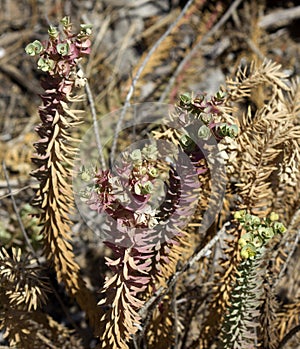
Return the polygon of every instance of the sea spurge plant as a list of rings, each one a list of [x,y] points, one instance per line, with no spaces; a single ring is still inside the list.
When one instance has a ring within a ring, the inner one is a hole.
[[[56,27],[50,27],[48,41],[41,43],[37,40],[26,46],[25,51],[30,55],[39,55],[37,65],[45,74],[42,81],[44,92],[41,96],[42,105],[39,109],[41,123],[35,128],[41,139],[35,143],[36,154],[34,154],[33,162],[37,165],[37,169],[31,173],[39,182],[34,203],[40,210],[39,219],[42,227],[41,232],[43,237],[44,251],[49,261],[53,262],[57,275],[58,281],[64,283],[68,292],[75,296],[80,305],[86,310],[93,323],[95,305],[79,275],[79,267],[76,263],[70,242],[70,229],[72,224],[69,215],[73,208],[73,200],[71,184],[73,162],[77,151],[71,143],[76,140],[71,137],[71,129],[80,122],[78,115],[79,111],[71,110],[69,104],[79,100],[75,95],[75,88],[85,80],[77,67],[80,58],[86,56],[90,53],[90,27],[82,25],[80,33],[74,34],[72,30],[72,26],[68,17],[62,20],[63,34]]]
[[[217,152],[217,145],[225,136],[217,133],[217,125],[222,121],[221,96],[216,97],[206,98],[193,107],[182,104],[183,96],[174,114],[164,115],[162,131],[155,130],[152,138],[142,142],[138,148],[124,151],[110,170],[104,169],[92,171],[82,168],[81,178],[86,182],[86,190],[81,192],[81,196],[86,205],[103,217],[101,227],[101,236],[105,245],[113,251],[113,258],[107,259],[107,264],[114,274],[111,278],[107,278],[102,291],[103,298],[99,304],[103,313],[101,320],[101,348],[128,348],[128,342],[132,335],[138,330],[140,321],[139,311],[147,298],[174,273],[178,261],[183,251],[183,246],[187,237],[186,227],[198,207],[201,188],[199,177],[209,170],[205,161],[211,149]]]
[[[234,217],[241,225],[244,230],[239,241],[240,253],[242,260],[238,268],[238,273],[236,279],[236,283],[231,294],[231,304],[225,317],[221,334],[221,343],[220,347],[225,349],[246,348],[255,348],[257,340],[257,328],[259,324],[260,306],[262,305],[263,287],[263,277],[267,266],[263,259],[264,254],[268,247],[268,242],[275,236],[283,233],[287,230],[282,223],[278,221],[279,218],[277,214],[273,212],[266,218],[260,218],[254,215],[247,213],[246,210],[236,211]]]
[[[126,348],[131,335],[137,331],[140,318],[138,311],[144,302],[137,296],[148,288],[151,282],[151,276],[154,266],[159,267],[164,261],[159,259],[158,252],[162,248],[161,243],[162,226],[158,231],[159,220],[151,199],[155,189],[155,182],[161,172],[158,167],[157,148],[154,144],[123,154],[122,160],[116,166],[115,174],[109,170],[97,172],[94,177],[94,187],[87,192],[85,196],[91,195],[86,202],[92,210],[96,210],[100,214],[105,214],[106,222],[102,233],[105,234],[104,243],[114,251],[114,260],[107,258],[107,264],[116,275],[106,281],[102,292],[105,296],[98,304],[110,306],[104,312],[101,319],[102,326],[104,330],[101,336],[101,348]]]

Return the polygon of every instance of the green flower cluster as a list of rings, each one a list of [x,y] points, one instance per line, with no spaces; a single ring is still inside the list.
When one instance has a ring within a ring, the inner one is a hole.
[[[131,175],[127,178],[131,178],[135,184],[134,185],[134,193],[137,195],[147,195],[153,193],[154,187],[152,181],[159,175],[159,171],[156,167],[158,158],[158,150],[156,144],[147,144],[141,149],[136,149],[131,152],[128,159],[133,165],[133,169]]]
[[[224,123],[220,123],[217,128],[220,136],[224,137],[226,136],[232,138],[233,138],[237,137],[239,130],[237,125],[235,124],[231,125]]]
[[[220,122],[215,122],[215,117],[223,114],[222,107],[224,104],[226,95],[223,91],[219,91],[213,96],[207,97],[205,93],[200,93],[195,96],[189,93],[182,94],[180,97],[180,101],[179,106],[184,110],[192,114],[196,119],[200,120],[203,124],[198,128],[197,133],[197,137],[202,140],[206,141],[213,135],[219,140],[227,136],[228,137],[235,138],[238,134],[238,126],[234,124],[232,125],[226,123]],[[192,141],[187,140],[188,136],[184,136],[182,143],[185,148],[188,146],[190,149]]]
[[[235,213],[234,218],[240,222],[246,232],[243,234],[239,240],[239,244],[241,248],[241,257],[244,259],[253,259],[257,254],[267,243],[272,237],[278,234],[283,234],[286,230],[285,226],[280,222],[278,221],[279,217],[276,213],[272,212],[267,218],[260,218],[254,215],[247,213],[246,210],[240,210]]]
[[[76,65],[79,58],[89,54],[91,50],[91,44],[90,37],[92,33],[91,25],[87,24],[80,24],[80,32],[76,35],[73,34],[72,29],[72,24],[69,17],[66,16],[60,21],[63,26],[63,36],[56,27],[51,26],[48,30],[49,40],[43,43],[38,40],[36,40],[26,46],[24,51],[31,56],[40,56],[37,64],[39,69],[45,72],[48,72],[52,75],[57,73],[61,76],[68,76],[72,69]]]
[[[37,40],[35,40],[35,41],[27,45],[25,49],[26,53],[31,56],[39,55],[44,49],[44,48],[41,42]]]

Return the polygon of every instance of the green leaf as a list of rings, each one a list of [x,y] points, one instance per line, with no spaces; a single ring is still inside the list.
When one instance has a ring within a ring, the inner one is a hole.
[[[92,33],[92,25],[90,24],[81,24],[80,26],[81,30],[80,35],[90,36]]]
[[[180,102],[182,102],[184,104],[189,104],[187,105],[191,104],[192,100],[192,98],[190,94],[191,93],[185,93],[181,95],[180,96]]]
[[[59,34],[59,33],[56,27],[52,26],[50,26],[48,30],[48,33],[51,40],[52,38],[52,40],[57,38]]]
[[[219,91],[215,94],[215,96],[216,100],[221,101],[223,101],[226,95],[225,92]]]
[[[68,27],[71,23],[70,21],[70,17],[68,16],[66,16],[62,18],[60,22],[61,22],[61,23],[64,27]]]

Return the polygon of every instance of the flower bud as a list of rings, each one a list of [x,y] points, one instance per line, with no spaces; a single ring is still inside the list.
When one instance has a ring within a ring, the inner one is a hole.
[[[287,229],[286,228],[283,224],[279,222],[275,222],[273,226],[274,230],[276,234],[281,233],[279,234],[285,233]]]
[[[213,120],[213,116],[209,111],[208,113],[204,113],[200,115],[201,120],[206,124],[209,124],[211,120],[212,121]]]
[[[247,243],[242,249],[240,253],[242,258],[245,259],[253,259],[255,256],[257,252],[255,246],[251,243]]]
[[[157,169],[153,167],[149,169],[148,172],[149,176],[153,178],[156,178],[158,175],[159,174]]]
[[[246,233],[242,235],[238,242],[241,247],[243,247],[248,244],[248,243],[253,241],[253,234],[251,233]]]
[[[148,181],[142,185],[142,194],[150,194],[153,190],[153,184],[149,181]]]
[[[226,95],[223,91],[219,91],[214,95],[216,96],[214,96],[217,101],[220,102],[218,101],[223,101]]]
[[[145,195],[150,194],[153,190],[153,184],[149,181],[148,181],[144,183],[143,184],[139,182],[136,182],[134,186],[134,193],[137,195]]]
[[[62,18],[60,22],[63,26],[65,30],[70,30],[72,26],[72,24],[70,20],[70,17],[68,16],[66,16]]]
[[[48,30],[49,38],[52,40],[56,39],[58,37],[59,33],[56,27],[50,26],[50,28]]]
[[[259,235],[264,239],[270,240],[268,239],[270,239],[274,236],[274,232],[273,228],[269,227],[259,227],[258,230]]]
[[[180,104],[183,106],[190,105],[192,101],[192,97],[191,97],[190,93],[185,93],[181,95],[180,96]]]
[[[81,28],[80,35],[85,36],[90,36],[92,33],[92,25],[90,24],[81,24],[80,27]]]
[[[56,47],[57,51],[60,55],[65,56],[69,54],[70,50],[70,45],[67,43],[58,43]]]
[[[269,217],[270,221],[275,222],[273,221],[278,221],[279,217],[279,215],[277,213],[273,212],[272,211]]]
[[[184,148],[191,151],[195,148],[195,144],[193,140],[187,135],[184,135],[180,138],[180,142]]]
[[[258,248],[262,247],[264,242],[262,238],[259,236],[257,235],[253,237],[252,244],[257,248]]]
[[[88,171],[85,171],[81,173],[81,179],[85,182],[86,182],[90,181],[91,177],[91,176]]]
[[[40,57],[37,63],[38,69],[39,69],[45,72],[50,71],[52,70],[55,64],[55,62],[54,61],[47,58],[44,58]]]
[[[260,218],[256,216],[253,215],[252,218],[252,224],[255,225],[259,225],[261,222]]]
[[[211,131],[210,131],[209,127],[205,126],[207,125],[203,125],[199,128],[198,132],[198,136],[200,139],[207,140],[209,139],[211,135]]]
[[[238,126],[234,124],[235,125],[230,125],[228,129],[228,136],[232,138],[233,138],[237,137],[238,133]]]
[[[246,214],[246,210],[238,210],[240,211],[236,211],[234,215],[234,218],[239,221],[243,221]]]
[[[142,162],[142,154],[140,149],[136,149],[132,151],[130,155],[129,155],[131,160],[135,163],[138,164]]]
[[[151,145],[147,145],[143,148],[142,153],[145,157],[146,159],[151,161],[152,160],[156,160],[157,158],[158,152],[157,147],[153,144],[149,144]]]

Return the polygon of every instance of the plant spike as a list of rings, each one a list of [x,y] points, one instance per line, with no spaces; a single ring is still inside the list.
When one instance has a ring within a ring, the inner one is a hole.
[[[141,149],[135,149],[131,153],[123,152],[121,160],[115,167],[115,173],[109,170],[101,170],[95,173],[92,183],[82,191],[82,197],[91,210],[105,215],[105,223],[102,229],[104,243],[114,252],[114,260],[107,259],[107,264],[114,274],[111,278],[107,278],[102,291],[103,297],[99,304],[103,312],[100,322],[102,330],[100,349],[127,349],[129,340],[138,330],[141,319],[138,313],[146,298],[175,272],[177,263],[181,257],[187,239],[186,226],[188,221],[193,219],[193,214],[198,205],[200,188],[199,177],[208,170],[203,163],[208,152],[203,145],[207,142],[217,143],[226,136],[235,137],[231,125],[219,122],[222,118],[222,104],[225,97],[219,93],[210,98],[203,94],[199,94],[194,98],[182,95],[178,111],[168,117],[168,130],[184,129],[183,137],[172,140],[172,150],[161,149],[165,141],[164,133],[154,135],[155,142],[144,145]],[[165,190],[155,191],[155,182],[158,177],[163,181]],[[88,182],[92,179],[84,168],[80,177]],[[198,129],[204,125],[206,127],[204,137],[202,130]],[[161,203],[157,208],[153,204],[153,200]]]
[[[81,100],[73,96],[76,87],[84,86],[85,80],[77,66],[81,57],[87,56],[90,52],[91,40],[90,42],[91,27],[87,25],[82,25],[80,32],[76,35],[72,33],[72,27],[69,17],[64,17],[62,22],[64,34],[60,33],[56,27],[50,27],[48,31],[49,37],[48,42],[42,43],[36,40],[26,46],[25,50],[30,56],[39,55],[37,65],[45,74],[41,84],[45,92],[41,95],[42,105],[39,109],[41,123],[35,128],[41,139],[34,144],[36,152],[32,161],[39,167],[31,173],[39,182],[39,187],[36,192],[34,203],[41,211],[38,216],[42,227],[41,232],[44,244],[44,252],[48,259],[53,263],[59,282],[63,282],[68,292],[75,297],[82,309],[86,310],[93,327],[95,320],[95,303],[84,282],[79,275],[79,267],[75,260],[71,240],[70,232],[72,223],[69,216],[74,206],[71,184],[73,162],[78,150],[71,144],[76,141],[71,136],[71,129],[79,123],[78,111],[71,110],[68,104]]]
[[[225,317],[221,332],[221,349],[232,349],[255,348],[258,335],[257,328],[259,324],[258,320],[260,313],[260,308],[263,302],[262,298],[263,294],[263,278],[266,268],[263,257],[266,250],[266,245],[275,235],[284,233],[286,229],[283,224],[278,221],[279,218],[277,214],[273,212],[266,218],[261,219],[257,216],[249,214],[244,210],[236,212],[234,217],[243,226],[244,232],[239,240],[240,254],[243,260],[238,267],[236,282],[231,294],[231,304]]]

